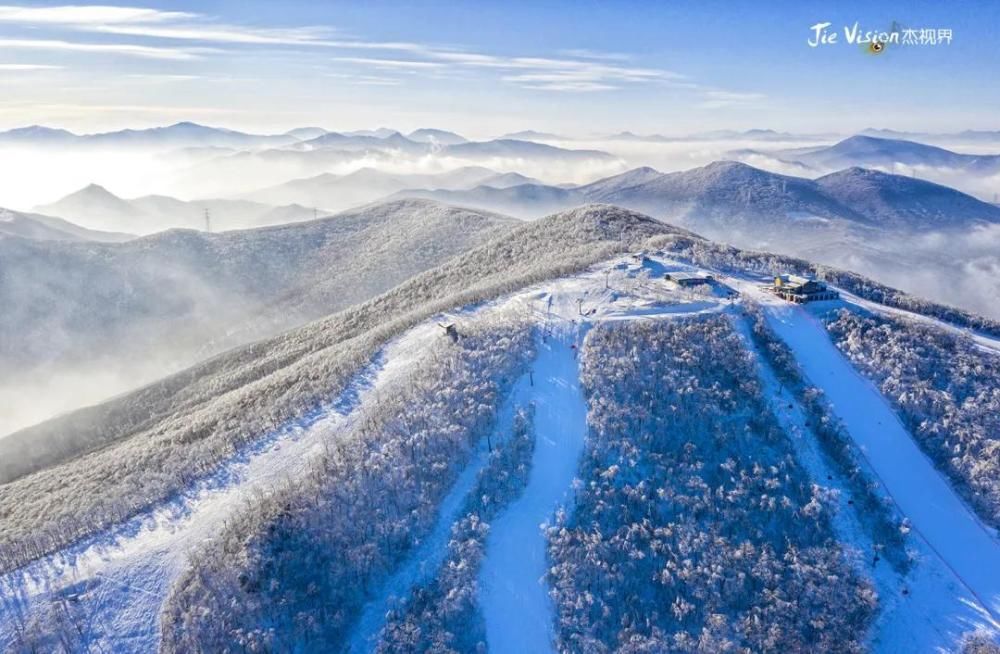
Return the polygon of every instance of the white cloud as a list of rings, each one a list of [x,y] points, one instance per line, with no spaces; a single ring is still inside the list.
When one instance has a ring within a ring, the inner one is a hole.
[[[148,8],[103,6],[99,5],[81,6],[30,7],[2,5],[0,9],[0,22],[35,24],[78,25],[98,25],[165,22],[195,17],[188,12],[165,12]]]
[[[188,60],[200,58],[202,54],[214,51],[209,49],[199,48],[171,48],[130,44],[88,43],[74,42],[51,39],[14,39],[0,38],[0,49],[24,49],[50,51],[67,51],[114,54],[118,54],[153,59],[176,60]]]
[[[372,86],[397,86],[401,84],[402,80],[396,78],[368,75],[360,75],[345,73],[328,73],[324,76],[344,80],[349,83],[354,84]]]
[[[576,49],[568,49],[560,50],[559,54],[563,56],[585,59],[590,59],[614,61],[626,61],[632,58],[629,55],[621,53],[600,52],[587,49],[578,48]]]
[[[58,27],[66,30],[161,40],[191,41],[215,44],[220,48],[226,45],[275,45],[298,49],[317,48],[346,51],[332,60],[364,70],[404,72],[432,77],[467,75],[472,72],[494,71],[501,81],[527,89],[566,92],[595,92],[619,89],[627,85],[654,84],[702,96],[701,108],[717,108],[755,103],[764,97],[759,94],[734,92],[701,86],[670,70],[631,65],[631,58],[625,54],[578,49],[562,50],[554,57],[503,56],[410,42],[370,41],[358,37],[338,38],[336,29],[324,26],[280,28],[223,24],[204,14],[181,11],[165,11],[139,7],[85,6],[26,7],[7,5],[0,7],[0,23]],[[204,48],[168,48],[156,41],[148,44],[105,44],[64,40],[0,39],[0,47],[45,49],[118,54],[146,58],[183,60],[200,58],[203,54],[224,51]],[[393,53],[383,57],[350,56],[351,51],[367,51]],[[375,75],[367,84],[397,84],[401,82]]]
[[[110,25],[86,26],[87,30],[110,34],[181,40],[190,40],[223,43],[270,45],[328,45],[321,39],[330,33],[328,29],[311,27],[288,29],[272,29],[222,25],[181,25],[175,26],[143,25]]]
[[[125,75],[130,79],[134,79],[152,81],[187,81],[205,79],[203,76],[197,75],[175,74],[143,73]]]
[[[397,69],[425,69],[444,68],[446,64],[435,62],[419,60],[388,59],[376,58],[351,57],[335,57],[330,60],[341,62],[358,64],[371,66],[376,68]]]
[[[39,64],[4,64],[0,63],[0,71],[29,71],[52,70],[62,69],[62,66]]]

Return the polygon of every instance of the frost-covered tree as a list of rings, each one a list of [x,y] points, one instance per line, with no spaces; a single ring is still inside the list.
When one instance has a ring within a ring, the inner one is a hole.
[[[192,558],[188,572],[176,583],[161,618],[164,652],[210,651],[330,651],[341,645],[368,597],[404,558],[414,543],[428,533],[436,516],[437,506],[478,443],[493,426],[499,403],[531,355],[534,345],[531,326],[519,321],[494,323],[470,320],[457,344],[442,337],[413,372],[382,392],[379,401],[358,418],[352,430],[329,442],[328,449],[305,476],[232,517],[216,538]]]
[[[916,321],[859,313],[844,309],[833,315],[826,325],[836,344],[864,374],[871,378],[894,407],[923,450],[950,479],[962,495],[985,521],[1000,528],[1000,355],[977,346],[969,337]]]
[[[563,652],[722,652],[859,651],[877,600],[873,589],[850,568],[831,531],[824,493],[797,463],[787,436],[782,432],[763,397],[752,358],[726,318],[603,325],[592,329],[585,343],[582,372],[589,403],[589,436],[573,513],[563,514],[549,530],[550,582],[557,609],[558,647]]]

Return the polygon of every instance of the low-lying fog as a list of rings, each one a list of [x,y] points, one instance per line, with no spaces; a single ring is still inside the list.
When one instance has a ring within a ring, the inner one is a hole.
[[[326,173],[345,175],[368,167],[392,175],[429,175],[477,165],[499,173],[516,173],[549,185],[583,184],[644,165],[666,172],[690,169],[723,159],[737,159],[772,172],[812,178],[826,173],[774,155],[777,151],[830,145],[835,139],[813,140],[692,139],[663,142],[611,139],[580,139],[545,142],[560,149],[598,151],[595,155],[516,152],[472,156],[380,150],[333,153],[309,150],[255,148],[242,151],[225,148],[187,148],[168,150],[0,147],[0,207],[23,211],[54,202],[93,183],[124,199],[160,194],[181,200],[241,200],[259,190]],[[747,235],[713,233],[709,236],[738,245],[755,245],[798,255],[859,272],[915,294],[1000,318],[1000,225],[945,233],[927,233],[875,243],[829,245],[779,241],[756,243]],[[151,351],[125,365],[111,358],[82,366],[53,363],[24,375],[5,375],[0,382],[0,436],[66,411],[100,401],[153,380],[192,362]],[[1000,175],[972,175],[963,170],[899,165],[886,170],[947,184],[990,202],[1000,189]],[[1000,154],[1000,143],[937,144],[967,154]],[[315,207],[300,207],[270,217],[271,222],[312,218]],[[113,223],[118,230],[142,234],[178,225],[157,222],[132,229]],[[85,216],[59,215],[66,220],[94,229]],[[268,222],[226,223],[227,227],[254,227]],[[367,196],[374,200],[387,195],[374,185]],[[343,210],[345,206],[319,206],[315,210]]]

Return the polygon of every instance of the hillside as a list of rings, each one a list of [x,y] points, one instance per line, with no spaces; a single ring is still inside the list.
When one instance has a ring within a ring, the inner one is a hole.
[[[131,234],[90,230],[59,218],[37,214],[16,212],[5,209],[0,209],[0,235],[13,236],[37,240],[74,241],[118,242],[136,238]]]
[[[343,209],[372,202],[406,188],[457,189],[477,185],[500,174],[487,168],[476,166],[468,166],[440,173],[428,174],[393,174],[366,167],[344,175],[325,173],[310,178],[296,179],[256,191],[248,195],[248,199],[271,204],[285,204],[294,203],[331,209]]]
[[[587,203],[587,198],[573,190],[532,183],[516,183],[512,185],[500,187],[494,186],[487,182],[474,188],[462,190],[431,190],[409,189],[393,194],[391,198],[424,198],[483,211],[494,211],[528,220]]]
[[[696,169],[664,174],[646,166],[570,189],[535,184],[514,185],[499,189],[483,187],[460,191],[410,190],[400,193],[531,218],[588,202],[603,202],[632,208],[666,220],[683,222],[697,230],[731,229],[779,233],[797,229],[814,230],[817,222],[832,221],[865,229],[915,231],[930,228],[967,228],[973,224],[1000,223],[1000,212],[996,207],[950,188],[922,180],[853,167],[815,180],[773,173],[738,162],[720,161]]]
[[[62,217],[96,229],[119,230],[142,234],[148,234],[173,228],[206,229],[206,211],[213,231],[222,231],[301,221],[316,217],[312,205],[303,206],[294,202],[267,204],[245,200],[207,199],[196,201],[186,201],[164,195],[152,195],[129,199],[119,197],[100,185],[91,184],[52,203],[38,206],[37,211]]]
[[[19,611],[0,616],[0,645],[43,649],[59,641],[118,650],[179,652],[222,649],[234,640],[253,650],[275,644],[332,651],[423,651],[442,645],[457,649],[607,651],[632,642],[649,651],[717,651],[735,643],[752,651],[863,651],[873,642],[888,651],[958,647],[964,632],[995,630],[1000,548],[964,498],[968,483],[990,483],[955,466],[951,486],[939,472],[950,461],[924,456],[879,390],[856,371],[821,322],[834,309],[910,322],[934,333],[942,353],[961,346],[964,371],[947,382],[974,390],[995,382],[996,366],[973,363],[1000,356],[1000,324],[905,296],[855,275],[765,253],[740,252],[618,207],[591,205],[520,226],[367,302],[261,342],[238,348],[137,391],[18,433],[0,461],[44,447],[61,455],[0,487],[0,586],[17,592]],[[841,290],[844,299],[803,308],[762,292],[760,283],[776,271],[818,272]],[[959,436],[979,448],[992,446],[965,426],[993,419],[977,405],[963,410]],[[682,289],[662,276],[677,271],[714,274],[718,283],[700,290]],[[917,385],[928,373],[907,355],[905,383]],[[978,347],[951,340],[958,327],[975,327]],[[883,339],[862,337],[866,367]],[[837,333],[868,329],[838,318]],[[438,325],[455,324],[455,340]],[[941,631],[941,619],[962,627]]]
[[[8,373],[3,385],[30,387],[25,376],[48,378],[81,368],[95,372],[124,371],[116,389],[105,390],[106,396],[134,386],[137,378],[145,382],[154,369],[173,370],[237,344],[260,338],[372,297],[511,228],[509,218],[446,207],[426,201],[404,201],[374,206],[320,220],[251,230],[216,233],[174,230],[118,244],[43,242],[13,238],[0,240],[0,302],[7,308],[0,316],[0,362]],[[61,399],[71,407],[86,403],[68,396]],[[24,404],[52,410],[46,402]]]
[[[996,207],[954,189],[928,181],[861,168],[854,167],[818,178],[815,183],[829,196],[882,227],[908,231],[967,227],[978,222],[1000,223],[1000,212]]]
[[[827,147],[777,153],[782,157],[799,161],[820,170],[841,169],[855,166],[887,168],[891,170],[896,164],[932,168],[945,168],[962,170],[976,174],[995,174],[1000,171],[1000,155],[986,155],[958,153],[944,148],[909,140],[856,135]]]

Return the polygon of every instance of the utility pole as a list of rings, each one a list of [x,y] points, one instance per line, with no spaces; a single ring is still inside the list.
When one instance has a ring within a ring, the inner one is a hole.
[[[211,223],[210,212],[208,208],[205,208],[204,211],[205,231],[211,234]]]

